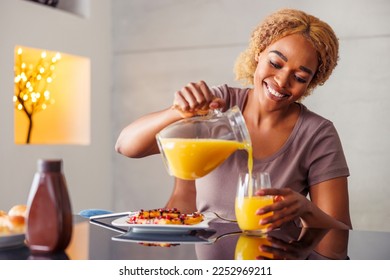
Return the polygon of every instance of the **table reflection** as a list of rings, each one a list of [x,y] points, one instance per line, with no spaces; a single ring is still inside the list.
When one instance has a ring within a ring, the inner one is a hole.
[[[295,225],[288,225],[270,232],[261,236],[248,235],[236,230],[237,226],[233,224],[216,223],[211,225],[215,229],[218,235],[215,239],[213,246],[209,246],[201,244],[196,244],[196,254],[199,259],[216,259],[220,260],[227,259],[252,260],[269,259],[293,259],[297,260],[312,259],[347,259],[348,243],[348,239],[349,231],[324,229],[313,229],[296,227]]]

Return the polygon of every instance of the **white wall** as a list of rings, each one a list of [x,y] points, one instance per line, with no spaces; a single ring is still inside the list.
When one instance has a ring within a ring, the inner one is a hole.
[[[26,203],[33,176],[36,170],[36,162],[38,158],[62,158],[64,162],[64,169],[74,212],[87,208],[112,208],[111,176],[113,144],[111,134],[111,113],[110,108],[111,94],[111,2],[107,0],[90,1],[86,0],[80,0],[90,4],[89,17],[85,18],[65,11],[22,0],[1,0],[0,5],[0,138],[0,209],[6,210],[15,204]],[[13,82],[14,48],[16,44],[36,48],[52,50],[89,58],[91,62],[91,144],[86,146],[70,145],[14,145],[14,111],[12,99],[14,89]]]
[[[174,92],[189,82],[204,79],[211,85],[225,83],[239,85],[233,80],[232,67],[238,53],[244,49],[254,26],[266,15],[282,7],[290,7],[306,10],[331,24],[340,38],[341,49],[339,66],[327,84],[303,102],[311,109],[332,120],[339,131],[350,167],[350,198],[352,217],[355,229],[390,231],[390,205],[387,201],[390,191],[387,185],[390,175],[387,171],[390,148],[388,144],[390,139],[389,120],[386,114],[390,103],[390,59],[388,53],[390,46],[390,2],[385,0],[373,0],[368,3],[364,0],[280,1],[240,0],[200,0],[196,1],[172,0],[149,1],[131,0],[114,0],[113,5],[113,83],[113,141],[125,125],[146,113],[158,110],[171,104]],[[124,210],[163,206],[168,198],[172,189],[172,179],[167,174],[159,156],[142,159],[128,159],[119,155],[114,155],[114,170],[113,174],[115,206],[117,210]]]

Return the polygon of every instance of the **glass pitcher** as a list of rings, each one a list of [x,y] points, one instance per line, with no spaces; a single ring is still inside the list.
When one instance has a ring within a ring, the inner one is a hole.
[[[238,149],[244,149],[248,151],[248,155],[251,159],[252,147],[250,137],[243,117],[239,108],[235,106],[223,113],[218,110],[210,111],[209,115],[189,118],[178,121],[166,127],[156,135],[157,142],[164,162],[169,174],[178,178],[189,180],[193,180],[205,176],[217,167],[223,162],[234,152]]]

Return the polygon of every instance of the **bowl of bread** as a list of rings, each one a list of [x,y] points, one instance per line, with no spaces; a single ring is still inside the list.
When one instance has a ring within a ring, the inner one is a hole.
[[[20,204],[21,205],[16,205],[10,208],[8,211],[0,210],[0,249],[8,248],[16,246],[24,245],[26,224],[27,212],[27,206]]]

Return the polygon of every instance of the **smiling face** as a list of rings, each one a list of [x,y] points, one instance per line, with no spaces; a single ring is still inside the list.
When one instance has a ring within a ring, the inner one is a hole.
[[[289,105],[303,97],[307,91],[309,84],[317,70],[318,64],[317,52],[308,40],[303,36],[299,34],[295,34],[284,37],[270,45],[256,58],[258,62],[254,76],[254,90],[259,99],[260,103],[272,105],[273,107],[282,108]]]

